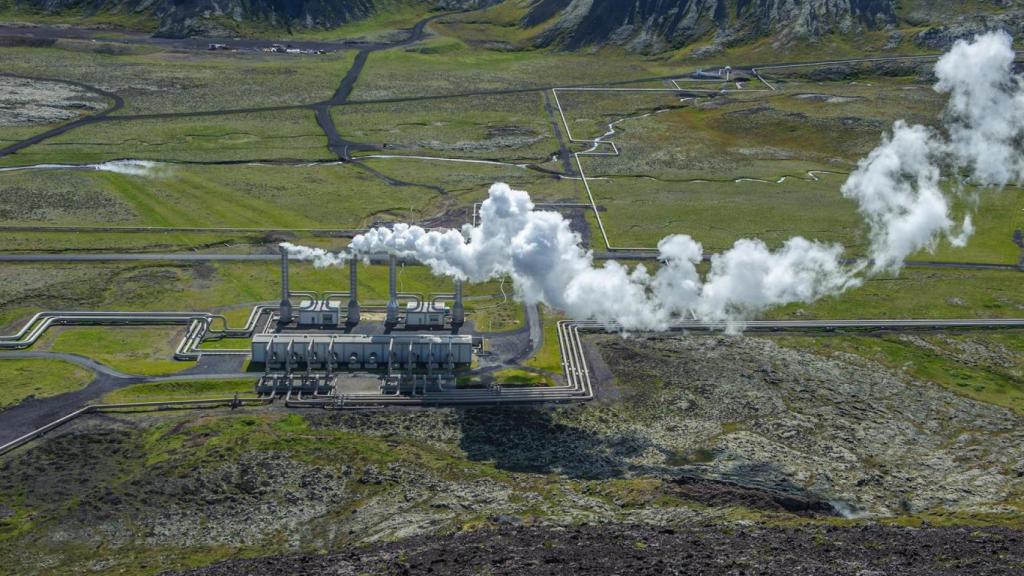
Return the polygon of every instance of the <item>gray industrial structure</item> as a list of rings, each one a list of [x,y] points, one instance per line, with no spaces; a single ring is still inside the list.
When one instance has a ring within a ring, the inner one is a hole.
[[[331,373],[347,370],[408,369],[419,370],[453,370],[458,367],[467,367],[472,363],[473,339],[468,335],[392,334],[385,335],[342,334],[277,333],[255,335],[252,340],[252,362],[266,365],[270,371],[304,371],[310,369]]]
[[[357,294],[357,262],[354,258],[349,265],[349,291],[320,293],[290,290],[288,256],[284,253],[281,260],[281,298],[277,322],[267,322],[262,333],[254,334],[251,344],[252,363],[264,365],[265,373],[258,388],[263,394],[296,390],[318,394],[332,391],[339,373],[375,373],[380,377],[382,390],[389,387],[400,392],[406,389],[417,390],[417,383],[423,384],[423,390],[431,383],[437,388],[453,385],[457,371],[469,369],[473,363],[474,338],[456,333],[465,321],[462,284],[457,281],[453,292],[425,298],[417,294],[400,294],[397,290],[397,258],[388,256],[388,300],[383,308],[384,326],[361,326],[362,310]],[[292,305],[292,297],[302,298],[297,308]],[[346,314],[342,316],[342,304],[347,297]],[[400,298],[409,300],[402,308]],[[450,329],[450,334],[437,334]],[[451,309],[444,301],[452,301]]]

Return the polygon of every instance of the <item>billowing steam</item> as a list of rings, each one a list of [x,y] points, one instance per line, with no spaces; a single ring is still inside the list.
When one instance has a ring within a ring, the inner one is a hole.
[[[951,94],[944,121],[948,136],[929,128],[897,122],[881,144],[864,159],[842,188],[842,194],[855,200],[868,225],[871,241],[869,260],[844,265],[842,247],[795,237],[773,252],[760,240],[739,239],[730,250],[712,256],[709,270],[703,279],[697,269],[703,255],[702,245],[687,235],[666,236],[658,245],[662,266],[652,274],[643,264],[630,269],[612,260],[597,268],[591,252],[581,248],[581,239],[559,213],[535,210],[528,194],[499,183],[491,187],[488,199],[481,204],[479,224],[460,230],[432,231],[406,224],[372,230],[353,239],[349,249],[356,257],[385,253],[422,262],[436,274],[477,282],[507,276],[513,279],[517,297],[529,303],[544,303],[577,319],[595,320],[627,330],[662,330],[679,317],[735,325],[768,308],[795,302],[809,302],[860,285],[862,271],[899,270],[907,256],[923,249],[933,249],[942,236],[962,246],[973,231],[969,215],[955,224],[947,188],[959,195],[963,178],[975,184],[1000,186],[1022,179],[1024,160],[1020,150],[1024,126],[1024,81],[1012,74],[1012,41],[1005,33],[990,33],[970,43],[959,42],[936,65],[936,90]],[[295,257],[313,261],[317,265],[341,265],[347,256],[287,244],[282,246]]]
[[[922,249],[933,251],[939,239],[944,236],[955,246],[964,246],[974,230],[970,215],[964,215],[958,227],[954,222],[950,197],[942,191],[947,186],[956,195],[962,193],[962,178],[976,185],[1001,187],[1011,182],[1019,182],[1024,174],[1024,157],[1020,149],[1024,132],[1024,81],[1013,73],[1014,53],[1010,36],[1002,31],[977,37],[971,44],[960,40],[935,66],[936,91],[950,94],[944,120],[949,139],[927,127],[897,122],[882,144],[861,161],[842,188],[843,195],[856,201],[870,228],[872,269],[897,271],[908,256]]]
[[[309,247],[293,244],[288,242],[284,242],[279,245],[281,249],[289,253],[290,258],[312,262],[316,268],[320,268],[332,266],[344,266],[345,262],[352,257],[342,253],[333,253],[321,248]]]
[[[741,240],[729,251],[712,257],[710,272],[703,281],[697,269],[703,255],[702,246],[686,234],[663,238],[658,247],[662,265],[653,275],[641,264],[631,270],[614,260],[595,268],[592,252],[582,249],[580,236],[570,229],[569,221],[556,212],[536,211],[528,194],[501,183],[491,186],[488,199],[481,204],[479,226],[465,226],[462,231],[429,231],[402,223],[390,228],[377,228],[352,240],[350,251],[361,255],[387,253],[419,261],[436,273],[474,282],[505,276],[512,277],[517,297],[529,303],[544,303],[575,318],[595,320],[629,330],[657,330],[667,328],[672,319],[682,316],[714,321],[743,318],[772,306],[813,299],[848,288],[856,283],[851,270],[840,265],[841,247],[795,238],[773,253],[759,240]]]

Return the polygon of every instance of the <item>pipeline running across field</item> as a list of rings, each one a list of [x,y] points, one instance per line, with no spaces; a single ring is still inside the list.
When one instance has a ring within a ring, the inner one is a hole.
[[[0,350],[21,350],[31,347],[51,326],[76,325],[83,326],[106,325],[141,326],[186,325],[187,329],[174,354],[174,359],[185,361],[199,360],[202,355],[232,355],[249,354],[250,350],[199,350],[201,343],[211,336],[215,338],[244,338],[251,337],[260,319],[271,314],[277,306],[262,304],[254,306],[243,328],[230,328],[227,319],[222,315],[205,312],[136,312],[114,311],[46,311],[37,313],[17,332],[11,335],[0,335]],[[214,322],[222,323],[220,329],[214,329]]]
[[[367,409],[394,406],[488,406],[512,404],[559,403],[587,401],[596,397],[583,343],[580,337],[581,332],[599,333],[613,331],[615,327],[596,322],[578,321],[558,321],[557,331],[565,383],[559,386],[530,388],[506,388],[498,387],[471,389],[443,388],[429,392],[425,386],[421,392],[408,396],[393,392],[363,393],[341,393],[336,390],[328,394],[314,394],[304,398],[300,392],[289,389],[284,398],[284,405],[289,408],[352,409]],[[758,332],[805,331],[871,331],[1003,329],[1024,329],[1024,319],[908,319],[904,320],[813,320],[751,321],[744,324],[744,330]],[[147,408],[165,409],[187,407],[238,406],[273,403],[275,394],[249,398],[229,398],[119,404],[99,404],[86,406],[0,447],[0,456],[82,415],[98,412]],[[40,313],[15,335],[0,337],[8,343],[25,341],[34,334],[36,339],[41,332],[39,324],[47,318],[56,318],[58,313]],[[672,326],[672,332],[719,332],[732,328],[728,323],[706,323],[695,321],[679,321]],[[175,315],[207,327],[217,315],[171,313],[149,315],[166,324]],[[239,333],[254,329],[259,318],[273,306],[256,306],[245,328],[229,330],[226,325],[219,333]],[[110,319],[112,314],[120,314],[113,323],[124,323],[126,313],[95,313]]]

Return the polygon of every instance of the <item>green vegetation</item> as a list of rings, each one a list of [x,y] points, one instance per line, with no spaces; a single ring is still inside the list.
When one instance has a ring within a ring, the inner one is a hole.
[[[1012,271],[927,269],[912,268],[901,271],[898,276],[883,275],[867,279],[861,286],[854,288],[839,296],[825,298],[813,304],[796,304],[775,309],[766,313],[767,318],[824,318],[847,319],[851,318],[872,319],[895,318],[1019,318],[1024,307],[1024,294],[1020,293],[1020,272]]]
[[[52,48],[6,47],[0,54],[0,68],[9,73],[72,80],[94,85],[101,78],[103,88],[121,95],[126,103],[119,115],[215,110],[273,106],[292,106],[322,101],[330,97],[354,59],[354,50],[322,55],[297,55],[245,52],[165,51],[151,47],[84,41],[61,40]]]
[[[466,303],[469,314],[469,319],[473,321],[475,329],[482,332],[504,332],[516,330],[523,327],[524,321],[523,305],[509,297],[508,299],[500,298],[500,294],[496,294],[490,302],[477,302],[471,301]]]
[[[495,381],[506,387],[547,387],[555,385],[552,378],[543,374],[521,369],[505,369],[497,371],[493,375]]]
[[[707,250],[727,249],[737,238],[756,237],[775,247],[793,235],[843,244],[851,257],[865,253],[865,229],[853,202],[841,198],[840,187],[856,161],[879,143],[879,134],[897,118],[933,125],[944,100],[914,78],[865,76],[856,83],[790,80],[781,92],[732,94],[727,98],[701,99],[681,109],[670,95],[644,93],[560,92],[559,99],[575,138],[592,138],[606,132],[608,123],[627,118],[616,125],[614,140],[622,151],[621,155],[582,158],[596,202],[608,210],[601,216],[614,247],[652,247],[667,233],[688,233],[704,243]],[[1019,209],[1021,189],[978,192],[978,233],[966,249],[955,249],[943,243],[936,254],[924,252],[914,257],[924,259],[1014,263],[1019,254],[1010,237],[1024,222]],[[643,116],[658,109],[665,112]]]
[[[365,18],[330,29],[309,29],[291,26],[286,29],[263,22],[255,22],[246,20],[239,22],[229,18],[217,19],[220,23],[240,36],[251,37],[263,37],[276,39],[337,41],[346,40],[383,41],[394,40],[396,36],[401,38],[403,33],[398,30],[411,28],[418,22],[433,13],[434,6],[418,0],[375,0],[373,4],[376,9],[374,13]]]
[[[126,327],[75,327],[50,329],[32,349],[76,354],[88,357],[127,374],[150,375],[159,375],[175,373],[194,366],[195,362],[180,362],[172,359],[174,351],[182,336],[182,330],[172,328]]]
[[[238,114],[219,116],[137,120],[111,120],[84,126],[1,159],[4,165],[27,165],[58,162],[75,164],[96,163],[126,158],[170,162],[194,162],[331,160],[336,158],[327,148],[327,140],[317,124],[312,110],[283,110],[285,111]],[[160,177],[162,169],[154,172]]]
[[[219,338],[221,339],[205,340],[200,347],[201,349],[218,350],[246,350],[250,349],[251,343],[251,339],[247,338]]]
[[[0,251],[6,253],[29,252],[68,252],[74,250],[97,252],[111,251],[124,252],[186,252],[215,251],[219,253],[236,253],[250,250],[265,240],[256,234],[219,234],[190,232],[186,233],[176,232],[159,233],[143,232],[74,232],[58,230],[46,231],[0,230]],[[71,214],[56,211],[48,215],[55,220],[69,218]]]
[[[561,349],[558,338],[557,329],[557,321],[564,319],[561,315],[550,309],[545,307],[542,311],[543,341],[541,348],[536,355],[525,362],[526,366],[558,374],[563,372]]]
[[[641,60],[617,50],[605,50],[596,55],[540,51],[509,51],[491,50],[443,39],[404,49],[393,49],[372,54],[352,96],[353,101],[410,96],[455,94],[476,91],[535,88],[542,89],[550,86],[599,83],[605,81],[619,81],[672,74],[679,68],[652,60]]]
[[[537,93],[525,93],[439,100],[426,107],[420,102],[337,106],[332,112],[337,126],[348,137],[360,141],[387,145],[387,153],[407,155],[424,155],[487,159],[511,163],[524,161],[545,164],[558,149],[544,105],[544,96]]]
[[[150,176],[88,171],[20,171],[0,173],[0,222],[11,224],[141,225],[167,227],[231,227],[264,229],[363,228],[377,221],[418,220],[443,216],[451,212],[453,225],[472,218],[472,204],[486,198],[488,187],[499,180],[518,188],[530,190],[538,201],[563,200],[576,196],[576,183],[522,168],[403,159],[377,159],[364,161],[367,166],[409,185],[393,185],[364,170],[360,164],[268,165],[210,165],[160,164]],[[175,237],[180,242],[196,242],[190,236],[152,235],[157,241]],[[433,187],[445,189],[444,195]]]
[[[253,395],[255,381],[242,379],[226,380],[173,381],[137,384],[118,389],[103,396],[100,403],[124,403],[183,400],[194,400],[216,398],[230,398],[237,394],[244,397]]]
[[[777,341],[787,346],[810,350],[817,354],[829,356],[839,353],[855,354],[880,363],[890,368],[902,371],[914,378],[940,385],[960,395],[979,401],[1005,407],[1024,415],[1024,334],[1010,334],[971,333],[973,334],[906,336],[893,335],[877,337],[852,336],[806,337],[778,337]],[[998,356],[977,353],[979,343],[987,348],[1001,351]]]
[[[279,289],[279,269],[275,262],[168,263],[148,262],[143,264],[96,263],[5,263],[0,268],[0,325],[13,329],[15,321],[23,321],[37,310],[76,309],[196,311],[224,310],[233,326],[240,325],[249,315],[252,304],[276,300]],[[291,286],[297,290],[347,290],[347,275],[337,267],[318,269],[310,264],[294,263],[291,267]],[[511,317],[520,306],[512,301],[504,302],[499,281],[465,285],[468,312],[472,315],[476,308],[489,308],[500,302],[504,311],[493,310],[494,317]],[[398,286],[400,291],[426,294],[451,292],[451,281],[433,276],[427,268],[420,266],[404,266],[399,269]],[[361,301],[383,303],[387,298],[387,266],[359,266],[359,290]],[[88,328],[68,328],[69,333]],[[102,332],[108,328],[98,327],[91,329]]]
[[[0,410],[17,404],[30,397],[40,398],[57,395],[81,389],[93,379],[92,372],[73,364],[61,361],[40,359],[22,359],[0,358]]]
[[[326,484],[309,487],[318,492],[318,513],[302,521],[302,528],[331,537],[302,545],[336,548],[355,542],[348,532],[328,530],[357,511],[364,514],[403,494],[401,486],[393,482],[359,481],[415,463],[416,475],[444,482],[479,482],[529,494],[544,489],[544,478],[506,472],[492,462],[469,460],[455,448],[435,445],[404,436],[381,437],[313,424],[301,414],[250,413],[191,414],[186,417],[151,415],[157,420],[145,428],[124,430],[110,436],[75,435],[87,443],[77,451],[58,439],[55,456],[37,464],[54,466],[52,475],[42,479],[19,459],[0,478],[0,498],[9,513],[0,522],[0,553],[12,560],[8,567],[23,574],[40,556],[73,549],[76,553],[61,555],[57,561],[59,571],[77,572],[104,561],[104,570],[143,575],[206,564],[229,557],[274,554],[290,549],[285,540],[260,538],[248,545],[208,543],[193,545],[170,544],[158,539],[142,543],[145,532],[159,526],[178,531],[191,525],[190,503],[166,487],[176,482],[192,482],[204,478],[223,478],[225,468],[234,469],[242,462],[266,462],[273,474],[290,474],[292,467],[315,482],[324,481],[337,483],[337,490]],[[291,515],[295,509],[296,486],[273,487],[253,492],[251,470],[211,488],[199,481],[197,491],[212,498],[201,510],[204,526],[219,526],[218,532],[239,532],[237,524],[244,524],[241,507],[275,505]],[[137,542],[114,552],[103,547],[57,543],[38,536],[58,524],[90,541],[96,525],[82,519],[93,513],[93,499],[71,495],[70,485],[78,496],[99,489],[108,518],[122,523]],[[461,513],[446,523],[454,528],[471,519],[468,513]],[[230,498],[234,513],[213,495]],[[168,510],[180,515],[168,524]],[[330,490],[331,498],[323,499],[323,490]],[[147,502],[143,508],[130,502]],[[11,554],[16,548],[28,553]]]

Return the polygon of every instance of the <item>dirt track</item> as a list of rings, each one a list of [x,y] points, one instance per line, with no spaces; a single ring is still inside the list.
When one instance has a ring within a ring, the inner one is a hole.
[[[506,526],[494,531],[482,531],[440,538],[418,538],[364,550],[355,549],[325,556],[284,556],[231,561],[183,574],[191,576],[221,576],[247,574],[304,576],[358,574],[507,574],[512,575],[627,574],[631,576],[676,574],[729,575],[751,574],[789,576],[818,574],[859,576],[968,574],[973,576],[1021,574],[1024,569],[1024,533],[997,529],[973,530],[968,528],[912,529],[879,526],[770,529],[703,524],[669,528],[599,525],[567,529]]]

